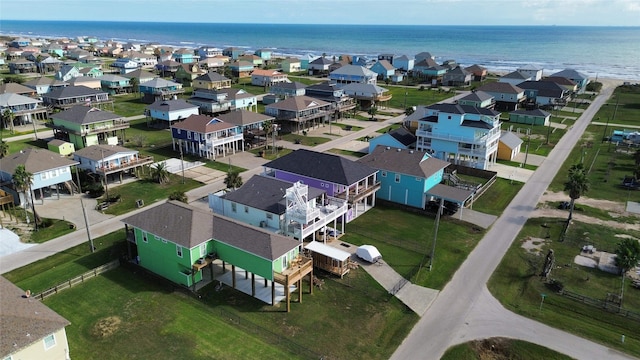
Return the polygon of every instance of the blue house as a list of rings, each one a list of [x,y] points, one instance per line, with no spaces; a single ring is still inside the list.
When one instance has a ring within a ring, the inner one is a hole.
[[[379,170],[380,189],[376,194],[376,198],[417,208],[424,209],[427,201],[432,200],[426,195],[430,189],[442,182],[445,168],[449,166],[448,162],[437,159],[424,152],[381,146],[377,146],[371,153],[359,159],[358,162]]]
[[[404,71],[409,71],[413,70],[415,62],[415,60],[410,58],[405,55],[401,55],[403,56],[395,57],[393,60],[393,66]]]
[[[254,54],[257,56],[258,56],[264,60],[267,61],[271,60],[272,56],[272,51],[269,49],[257,49]]]
[[[570,80],[576,83],[578,88],[578,92],[581,92],[585,90],[586,86],[589,82],[588,76],[581,73],[573,69],[565,69],[561,71],[553,74],[552,73],[551,77],[562,77]]]
[[[402,127],[386,133],[373,138],[369,142],[369,153],[373,152],[374,149],[378,146],[392,147],[402,149],[408,149],[415,146],[416,136],[410,132],[406,129]]]
[[[370,69],[372,71],[378,74],[382,79],[386,79],[392,77],[395,73],[395,69],[393,65],[386,60],[380,60],[375,63]]]

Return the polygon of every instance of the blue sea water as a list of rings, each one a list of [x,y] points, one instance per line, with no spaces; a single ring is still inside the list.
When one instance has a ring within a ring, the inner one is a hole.
[[[545,75],[566,68],[573,68],[592,77],[605,77],[635,81],[640,80],[640,27],[578,27],[556,26],[448,26],[390,25],[324,25],[196,23],[28,21],[2,20],[0,24],[0,34],[18,36],[67,37],[94,36],[104,40],[133,41],[142,43],[155,42],[176,47],[197,47],[205,45],[220,47],[236,46],[252,50],[271,47],[277,55],[329,54],[329,56],[345,54],[374,56],[381,53],[389,53],[412,56],[420,52],[429,51],[440,62],[451,58],[465,66],[477,63],[494,71],[511,71],[522,65],[533,64],[543,68]]]

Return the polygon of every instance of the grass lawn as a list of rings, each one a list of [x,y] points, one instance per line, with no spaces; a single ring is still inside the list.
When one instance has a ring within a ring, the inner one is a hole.
[[[419,285],[437,289],[442,289],[478,242],[484,234],[484,230],[480,229],[473,225],[459,221],[451,217],[442,217],[439,228],[433,267],[431,273],[427,269],[428,262],[434,238],[435,222],[435,215],[422,215],[376,204],[376,207],[347,224],[345,234],[341,240],[357,245],[370,244],[376,246],[380,251],[385,261],[404,277]]]
[[[547,156],[560,139],[567,131],[564,129],[553,128],[548,126],[534,126],[516,123],[512,124],[507,121],[502,123],[502,128],[507,129],[512,126],[514,132],[520,131],[521,134],[526,134],[528,130],[530,133],[530,139],[525,135],[521,136],[523,143],[521,147],[521,152],[525,153],[527,148],[527,143],[529,140],[528,147],[528,153],[544,156]]]
[[[42,219],[44,223],[50,221],[50,225],[46,227],[39,227],[37,231],[32,233],[30,238],[32,243],[42,243],[47,241],[64,235],[71,232],[76,231],[71,227],[73,224],[69,222],[64,220],[54,219]]]
[[[144,179],[110,188],[108,192],[110,197],[120,195],[120,201],[112,204],[105,211],[106,214],[120,215],[136,209],[136,200],[143,199],[145,206],[167,198],[172,192],[179,191],[186,192],[203,184],[192,179],[185,179],[184,185],[182,182],[182,177],[176,174],[170,174],[170,180],[168,183],[161,185],[151,180]],[[105,201],[106,195],[98,201]],[[149,170],[145,170],[148,175]]]
[[[498,163],[505,165],[512,166],[512,167],[521,168],[522,163],[520,162],[513,161],[503,160],[498,159],[497,162]],[[534,171],[539,167],[534,165],[528,164],[527,164],[524,167],[525,169]]]
[[[135,94],[126,94],[114,96],[112,98],[114,101],[114,113],[124,117],[129,117],[134,116],[143,115],[145,109],[148,104],[142,103],[140,94]]]
[[[523,186],[525,184],[516,181],[512,181],[501,178],[497,178],[490,188],[475,201],[472,206],[473,210],[495,215],[499,216],[517,194]]]
[[[313,146],[327,142],[331,140],[331,139],[323,137],[317,137],[301,135],[301,134],[290,133],[288,134],[283,134],[281,137],[282,140],[288,141],[294,143],[298,141],[300,144],[308,146]]]
[[[427,86],[422,90],[418,87],[410,87],[390,85],[379,85],[387,89],[392,96],[392,99],[388,101],[388,106],[393,108],[404,109],[410,107],[421,105],[429,105],[440,102],[455,95],[455,91],[448,92],[440,89],[432,90]]]
[[[163,282],[157,282],[140,272],[133,274],[129,270],[118,268],[87,282],[82,285],[66,290],[45,300],[45,304],[69,320],[71,324],[66,330],[72,357],[80,359],[90,359],[99,354],[101,359],[253,359],[276,358],[303,358],[280,348],[276,345],[238,327],[233,318],[222,316],[214,308],[180,292],[175,292]]]
[[[570,360],[571,358],[547,348],[527,342],[519,340],[500,338],[490,338],[457,345],[448,349],[440,360],[471,360],[494,359],[527,360]]]
[[[47,142],[41,139],[37,140],[29,139],[13,141],[8,142],[9,146],[8,151],[9,154],[13,154],[25,149],[30,148],[40,148],[47,149]]]
[[[623,85],[616,88],[613,95],[608,100],[606,104],[602,106],[598,112],[594,117],[594,121],[606,122],[608,118],[611,123],[627,125],[638,125],[638,119],[640,115],[640,86],[636,85],[634,86],[630,85],[626,86]]]
[[[640,233],[635,231],[624,231],[607,228],[600,225],[575,222],[570,226],[565,241],[559,241],[564,219],[548,219],[541,218],[529,220],[508,251],[488,284],[489,289],[501,302],[508,309],[522,315],[634,355],[640,356],[640,323],[636,321],[563,297],[547,287],[538,275],[544,263],[544,255],[537,255],[522,248],[522,240],[529,238],[538,238],[534,244],[540,246],[541,254],[546,254],[549,249],[555,250],[556,266],[552,271],[550,278],[560,281],[566,290],[597,299],[604,300],[608,293],[620,294],[621,276],[574,264],[573,260],[583,245],[591,244],[598,249],[613,252],[619,239],[613,235],[628,235],[638,238]],[[640,314],[640,297],[637,289],[632,289],[628,280],[625,287],[624,308]],[[541,294],[546,294],[542,310],[540,310]],[[623,345],[620,341],[621,334],[625,334],[627,339]]]
[[[270,160],[274,160],[278,158],[286,155],[292,152],[292,149],[276,147],[275,153],[272,146],[267,148],[262,147],[260,148],[255,148],[249,151],[259,157],[261,153],[263,158]]]
[[[137,119],[129,122],[130,126],[129,128],[125,130],[126,146],[135,148],[140,151],[150,148],[160,147],[170,145],[172,141],[171,133],[169,129],[160,129],[148,127],[145,119]]]
[[[292,81],[298,82],[307,85],[311,85],[319,83],[320,83],[327,80],[325,79],[317,79],[306,77],[288,76],[288,79]]]
[[[591,198],[604,199],[620,202],[624,202],[628,200],[640,201],[638,190],[629,190],[620,186],[625,176],[633,176],[635,165],[633,158],[634,149],[629,150],[621,148],[617,151],[615,145],[599,141],[603,133],[604,126],[589,125],[582,138],[559,170],[549,187],[553,191],[562,191],[567,177],[568,170],[572,164],[584,161],[592,188],[584,195]],[[576,203],[581,203],[579,198]]]

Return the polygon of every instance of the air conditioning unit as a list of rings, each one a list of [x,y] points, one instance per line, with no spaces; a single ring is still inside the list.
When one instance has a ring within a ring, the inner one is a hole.
[[[265,228],[267,225],[266,221],[261,221],[260,223],[260,227],[263,228]]]

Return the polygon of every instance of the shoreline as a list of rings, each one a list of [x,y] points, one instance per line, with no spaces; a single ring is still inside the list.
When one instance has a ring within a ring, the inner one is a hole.
[[[175,44],[133,39],[107,38],[99,36],[91,35],[101,42],[110,41],[114,41],[118,43],[125,44],[129,42],[144,45],[152,44],[158,47],[169,47],[175,50],[180,49],[187,49],[194,50],[204,46],[209,46],[223,49],[227,47],[237,47],[251,53],[258,49],[272,49],[274,58],[284,58],[291,57],[302,58],[309,55],[316,56],[320,56],[325,53],[327,58],[338,57],[344,54],[336,52],[323,52],[319,50],[289,49],[280,49],[276,47],[265,46],[259,47],[243,45],[215,45],[183,40],[179,41]],[[589,77],[590,81],[606,82],[617,86],[621,85],[625,82],[636,83],[640,83],[640,73],[638,73],[638,79],[621,77],[614,74],[601,74],[591,75],[592,71],[578,70]],[[13,39],[22,37],[49,41],[67,39],[75,42],[77,38],[89,35],[63,36],[42,35],[31,33],[22,33],[10,34],[0,29],[0,39]],[[511,61],[512,65],[496,66],[487,64],[482,62],[468,63],[458,62],[459,66],[466,67],[476,64],[485,67],[488,73],[494,74],[502,76],[514,71],[525,64],[519,64],[515,61]],[[558,68],[557,69],[545,67],[543,63],[532,61],[529,63],[539,65],[548,76],[553,73],[572,67]],[[447,59],[458,60],[453,57],[445,56],[435,56],[437,62],[441,62]],[[375,54],[367,54],[361,53],[360,55],[366,56],[372,58],[378,56]],[[291,50],[286,52],[280,52],[277,50]],[[510,60],[502,60],[507,64]],[[353,55],[356,53],[348,53],[348,55]]]

